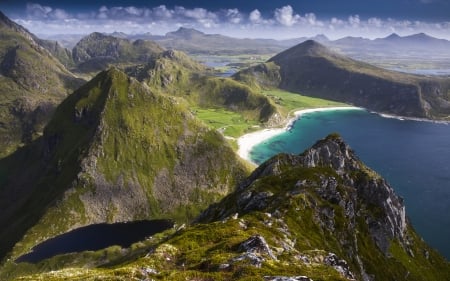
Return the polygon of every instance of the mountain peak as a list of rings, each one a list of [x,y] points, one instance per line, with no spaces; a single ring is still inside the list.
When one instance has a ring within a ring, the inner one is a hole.
[[[10,28],[19,28],[24,30],[26,29],[20,26],[14,22],[3,13],[0,10],[0,26],[3,25],[5,25],[9,27]]]
[[[390,39],[388,40],[397,39],[401,38],[398,34],[394,33],[393,33],[388,36],[384,38],[386,39]]]
[[[202,32],[195,29],[191,28],[180,27],[179,29],[173,32],[170,32],[165,35],[168,37],[175,37],[179,38],[190,39],[195,36],[202,36],[206,34]]]
[[[308,40],[301,43],[289,49],[278,54],[270,59],[269,61],[273,61],[277,62],[282,61],[289,61],[292,59],[297,59],[301,57],[312,56],[320,56],[331,53],[329,49],[320,43],[314,40]]]
[[[261,180],[268,178],[283,178],[287,176],[292,178],[294,174],[299,176],[295,180],[295,186],[316,186],[313,191],[322,199],[338,200],[334,203],[344,206],[351,201],[355,200],[360,203],[350,203],[362,206],[372,206],[382,213],[382,218],[377,218],[374,214],[372,218],[367,217],[366,221],[373,223],[368,225],[369,232],[379,250],[386,254],[389,250],[390,241],[394,239],[403,240],[407,226],[403,200],[395,194],[392,188],[375,172],[363,164],[338,134],[332,134],[318,142],[303,153],[299,155],[280,154],[268,160],[257,168],[237,189],[237,207],[228,210],[212,211],[216,206],[206,212],[201,216],[200,221],[214,213],[226,216],[235,213],[245,213],[251,211],[265,211],[269,208],[268,197],[274,198],[274,190],[261,188]],[[316,170],[321,172],[318,186],[312,182],[318,179],[309,178],[307,170],[312,171]],[[344,199],[341,193],[336,189],[339,184],[347,186],[348,198]],[[259,191],[252,196],[246,197],[247,193],[255,188]],[[285,192],[293,192],[294,187],[287,184]],[[357,217],[357,210],[353,210],[351,217]],[[331,181],[335,182],[330,185]]]
[[[405,38],[416,40],[440,40],[438,39],[433,37],[428,35],[428,34],[422,32],[422,33],[413,34],[408,36],[404,37]]]

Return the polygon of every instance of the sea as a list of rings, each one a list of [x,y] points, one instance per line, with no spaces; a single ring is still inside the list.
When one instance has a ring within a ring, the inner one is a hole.
[[[318,140],[325,137],[331,133],[339,133],[347,144],[353,149],[362,161],[386,179],[398,194],[404,199],[407,215],[416,231],[423,237],[426,242],[450,260],[450,124],[436,123],[428,121],[408,120],[381,115],[363,110],[338,110],[307,113],[303,115],[293,125],[290,130],[265,141],[251,149],[250,158],[258,164],[281,152],[299,154],[311,146]]]

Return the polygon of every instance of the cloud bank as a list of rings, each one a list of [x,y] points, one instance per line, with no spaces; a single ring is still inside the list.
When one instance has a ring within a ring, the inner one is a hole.
[[[437,37],[450,39],[450,22],[432,22],[400,20],[389,18],[363,18],[358,15],[349,15],[345,18],[332,17],[328,18],[320,18],[313,13],[298,13],[289,5],[278,8],[268,15],[263,15],[258,9],[245,13],[236,8],[213,11],[202,8],[189,9],[181,6],[170,8],[164,5],[153,7],[111,7],[103,6],[89,12],[75,13],[34,3],[29,3],[26,8],[26,16],[13,19],[34,33],[39,34],[86,34],[94,31],[107,32],[143,33],[162,34],[176,29],[182,26],[195,28],[208,33],[221,33],[227,35],[239,37],[254,37],[279,39],[324,34],[333,39],[349,36],[360,36],[369,38],[382,37],[394,32],[403,35],[424,32]],[[425,3],[433,0],[420,0]]]

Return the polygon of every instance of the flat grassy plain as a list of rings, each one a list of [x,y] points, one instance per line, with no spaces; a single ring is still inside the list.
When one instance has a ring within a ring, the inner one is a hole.
[[[244,134],[261,129],[262,124],[254,120],[247,119],[239,113],[227,110],[223,108],[204,108],[196,107],[191,109],[194,115],[212,128],[219,130],[226,137],[236,138]],[[261,93],[270,98],[278,108],[279,112],[282,114],[284,118],[289,118],[291,113],[298,110],[323,107],[348,106],[348,104],[342,103],[316,98],[309,97],[294,93],[277,89],[272,89],[270,90],[265,90]]]
[[[264,90],[262,93],[272,99],[282,113],[305,109],[314,108],[328,107],[345,106],[351,106],[348,104],[317,98],[310,97],[278,89]]]

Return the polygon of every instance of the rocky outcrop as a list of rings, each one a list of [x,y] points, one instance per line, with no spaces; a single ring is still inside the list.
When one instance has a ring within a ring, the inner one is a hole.
[[[368,206],[372,206],[382,212],[383,217],[367,216],[365,219],[375,242],[382,251],[387,254],[390,241],[395,238],[403,240],[406,227],[406,220],[405,207],[402,199],[395,194],[392,188],[382,178],[365,166],[343,140],[338,135],[332,135],[318,142],[302,154],[297,156],[291,155],[279,155],[264,163],[256,170],[240,188],[244,190],[258,179],[266,176],[279,175],[284,172],[285,167],[299,166],[308,168],[321,167],[331,168],[344,180],[345,184],[353,188],[350,198],[345,198],[337,191],[338,181],[335,177],[321,177],[320,181],[315,190],[318,195],[329,202],[334,202],[345,208],[347,218],[355,220],[357,213],[355,207],[361,204]],[[258,206],[256,202],[263,205],[268,205],[262,199],[268,196],[259,195],[251,197],[247,195],[250,191],[244,191],[242,197],[238,200],[243,200],[248,197],[247,201],[252,202],[252,206]],[[300,189],[312,183],[304,180],[296,182],[296,187]],[[253,208],[254,211],[262,208]],[[244,206],[244,210],[250,208]]]
[[[266,212],[267,218],[262,220],[265,226],[278,229],[283,237],[276,241],[272,249],[279,248],[285,253],[295,253],[297,261],[306,264],[322,264],[331,267],[347,280],[382,280],[377,277],[380,273],[374,274],[373,268],[378,266],[375,261],[388,260],[393,256],[392,247],[400,245],[402,253],[413,258],[415,249],[421,242],[410,243],[412,230],[407,221],[403,200],[397,196],[391,186],[375,172],[363,164],[351,149],[338,135],[334,134],[318,142],[300,155],[281,154],[273,157],[261,165],[244,181],[239,185],[236,192],[204,211],[198,219],[199,222],[209,222],[217,220],[227,221],[237,212],[242,219],[238,222],[242,229],[249,229],[249,223],[242,218],[255,212]],[[297,243],[305,243],[298,239],[307,239],[312,245],[318,240],[308,240],[309,235],[321,240],[327,253],[313,252],[297,252]],[[260,261],[259,265],[264,266],[264,261]],[[316,230],[310,232],[304,228]],[[288,276],[278,278],[293,278]],[[297,223],[294,228],[293,221]]]

